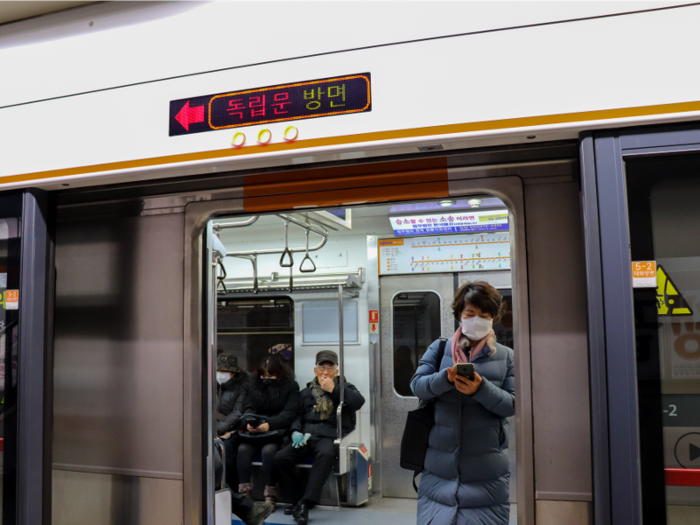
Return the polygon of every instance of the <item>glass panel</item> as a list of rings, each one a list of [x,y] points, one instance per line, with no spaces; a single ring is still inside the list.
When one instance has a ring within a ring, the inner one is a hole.
[[[19,281],[21,196],[0,196],[0,471],[2,475],[0,479],[0,504],[2,511],[0,515],[0,523],[14,523],[16,514],[16,467],[17,395],[17,360],[19,325],[18,295]]]
[[[428,346],[441,336],[440,309],[440,297],[434,292],[404,292],[396,295],[392,302],[393,343],[393,381],[394,391],[399,395],[408,397],[413,395],[410,386],[410,381],[418,365],[418,362]]]
[[[339,300],[314,300],[304,302],[302,306],[303,326],[303,343],[324,343],[339,344]],[[344,343],[359,342],[358,321],[358,306],[356,301],[345,301],[343,305],[344,316],[343,325]]]
[[[294,369],[293,349],[294,339],[294,304],[289,298],[271,298],[261,300],[243,299],[219,301],[217,312],[217,336],[218,350],[229,353],[237,357],[239,366],[253,373],[261,359],[269,355],[276,354],[282,357],[287,365]]]
[[[650,279],[649,288],[634,288],[634,304],[639,407],[643,516],[645,523],[677,525],[700,522],[700,156],[630,160],[626,165],[628,185],[628,199],[632,261],[656,261],[656,279]]]

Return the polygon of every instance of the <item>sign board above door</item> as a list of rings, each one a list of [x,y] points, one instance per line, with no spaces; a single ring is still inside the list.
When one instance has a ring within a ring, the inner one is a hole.
[[[278,85],[182,99],[170,102],[169,129],[169,136],[183,135],[230,128],[364,112],[371,111],[371,96],[370,73],[352,75]]]

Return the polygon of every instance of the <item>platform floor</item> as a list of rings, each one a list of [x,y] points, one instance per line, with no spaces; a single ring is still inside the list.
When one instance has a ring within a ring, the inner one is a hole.
[[[411,499],[385,498],[371,498],[367,505],[356,508],[341,507],[340,509],[332,507],[317,507],[310,512],[309,519],[310,524],[320,525],[330,524],[335,525],[413,525],[415,520],[417,500]],[[296,523],[291,516],[287,516],[283,514],[284,505],[278,505],[277,510],[264,522],[268,525],[292,525]],[[510,525],[516,525],[516,518],[517,514],[516,505],[511,505],[511,514]],[[241,520],[234,519],[232,525],[241,525]]]

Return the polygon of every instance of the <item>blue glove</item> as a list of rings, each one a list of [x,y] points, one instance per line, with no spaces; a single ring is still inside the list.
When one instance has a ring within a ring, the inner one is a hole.
[[[304,439],[304,435],[303,435],[299,432],[295,431],[292,435],[292,444],[293,448],[299,448],[302,446],[302,442]]]
[[[307,433],[306,434],[305,433],[301,442],[301,446],[305,446],[311,436],[311,434]]]

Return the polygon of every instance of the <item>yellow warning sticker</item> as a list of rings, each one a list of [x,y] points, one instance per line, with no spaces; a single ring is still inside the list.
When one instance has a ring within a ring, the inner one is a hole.
[[[683,316],[692,315],[693,311],[690,306],[671,279],[662,266],[658,264],[657,271],[657,290],[656,294],[657,310],[659,316]]]

